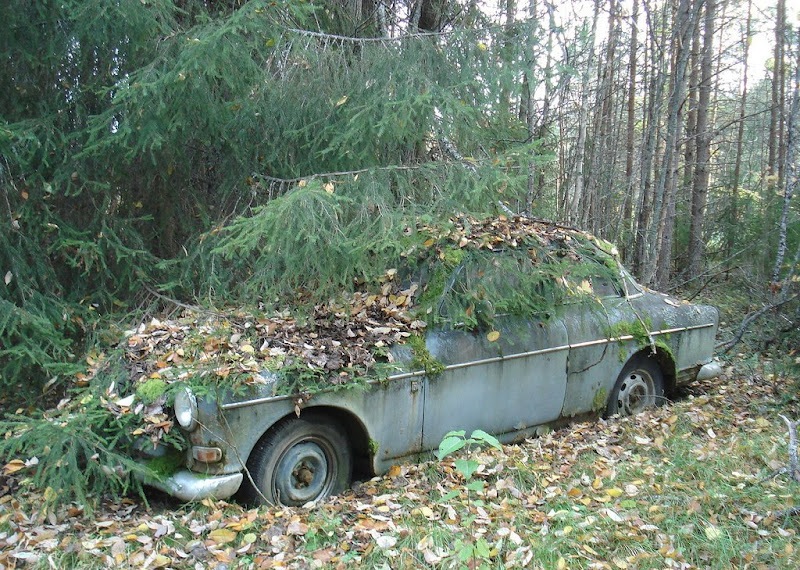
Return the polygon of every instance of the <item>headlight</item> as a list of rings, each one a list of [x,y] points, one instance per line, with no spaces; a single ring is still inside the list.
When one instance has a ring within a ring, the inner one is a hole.
[[[180,426],[187,431],[191,431],[195,429],[197,425],[197,401],[195,396],[190,389],[186,388],[177,393],[175,397],[174,410],[176,418]]]

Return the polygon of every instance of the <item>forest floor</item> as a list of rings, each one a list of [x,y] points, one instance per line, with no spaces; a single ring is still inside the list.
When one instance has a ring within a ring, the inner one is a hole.
[[[154,492],[146,502],[137,497],[104,501],[91,514],[78,506],[45,511],[41,494],[7,476],[0,487],[0,568],[287,568],[344,568],[355,565],[367,568],[796,568],[800,567],[800,514],[781,514],[800,504],[800,484],[781,471],[789,466],[787,425],[781,417],[800,419],[799,375],[796,357],[780,362],[737,356],[727,361],[723,378],[694,384],[669,405],[629,418],[576,423],[540,437],[498,450],[474,446],[448,458],[400,465],[384,476],[357,483],[344,494],[312,508],[249,508],[219,500],[184,506]],[[469,457],[480,465],[471,481],[464,481],[453,460]]]

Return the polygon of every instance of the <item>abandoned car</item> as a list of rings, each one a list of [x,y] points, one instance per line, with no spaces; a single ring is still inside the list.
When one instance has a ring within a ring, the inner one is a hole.
[[[236,496],[266,504],[301,505],[344,491],[355,472],[381,474],[403,459],[435,448],[449,431],[481,429],[506,442],[524,438],[557,421],[585,414],[629,415],[660,404],[681,384],[718,375],[721,368],[712,358],[718,315],[714,307],[686,303],[640,286],[620,264],[610,244],[573,229],[521,219],[459,222],[444,232],[420,231],[416,248],[407,255],[411,268],[392,268],[375,294],[351,297],[349,303],[330,308],[328,319],[312,315],[304,325],[287,317],[252,322],[218,341],[231,350],[238,346],[242,355],[233,368],[249,371],[248,380],[234,390],[197,390],[190,382],[174,391],[174,419],[187,440],[179,468],[146,482],[184,501]],[[360,349],[374,359],[357,381],[342,362]],[[315,372],[323,381],[310,388],[292,379],[292,375]],[[327,341],[328,353],[318,345],[331,327],[343,332]],[[153,456],[165,452],[161,443],[143,448]],[[147,331],[141,329],[130,345],[138,343]]]

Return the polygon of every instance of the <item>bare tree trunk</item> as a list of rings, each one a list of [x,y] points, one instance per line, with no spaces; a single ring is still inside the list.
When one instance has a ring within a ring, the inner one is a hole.
[[[696,165],[694,171],[692,190],[688,268],[690,278],[700,275],[705,254],[704,231],[705,213],[709,182],[711,139],[711,125],[709,120],[712,86],[712,69],[716,0],[705,0],[705,23],[703,49],[701,59],[701,77],[697,112]]]
[[[666,289],[670,277],[676,213],[676,203],[679,175],[679,147],[669,156],[670,164],[664,163],[663,168],[667,171],[664,196],[664,205],[659,223],[657,264],[654,284],[657,289]],[[676,139],[680,140],[682,123],[679,116],[677,123]]]
[[[700,80],[700,57],[701,53],[700,28],[698,27],[693,35],[692,42],[692,51],[690,59],[687,99],[685,106],[686,125],[685,130],[684,167],[683,186],[687,189],[691,188],[694,169],[696,163],[697,139],[698,96]]]
[[[554,6],[548,2],[545,6],[549,17],[548,38],[546,47],[547,55],[545,66],[545,89],[540,119],[535,134],[536,139],[541,140],[545,138],[550,127],[553,101],[561,101],[563,93],[569,78],[569,74],[563,73],[559,74],[559,79],[557,85],[553,86],[552,78],[553,72],[552,58],[554,41],[557,25],[554,15]],[[535,199],[542,195],[545,189],[545,177],[541,169],[536,172]]]
[[[680,115],[686,92],[686,77],[690,51],[690,41],[697,22],[702,0],[680,0],[675,17],[671,44],[675,50],[674,63],[672,67],[671,88],[668,105],[664,159],[657,180],[653,205],[653,218],[647,232],[647,243],[656,246],[648,257],[644,269],[644,282],[662,287],[666,285],[665,281],[670,262],[671,242],[672,232],[670,227],[665,233],[663,224],[673,224],[674,218],[667,217],[664,207],[670,203],[668,193],[674,189],[672,182],[674,178],[675,155],[679,147]],[[669,243],[662,243],[665,237],[669,239]],[[656,282],[657,269],[660,280]]]
[[[634,145],[635,125],[636,93],[637,60],[638,54],[638,0],[633,0],[632,4],[630,49],[629,54],[629,79],[627,99],[626,150],[625,178],[627,185],[627,189],[624,199],[622,224],[624,239],[623,259],[627,259],[632,244],[633,210],[633,203],[635,194],[634,165],[634,159],[635,149]]]
[[[736,149],[735,164],[732,185],[732,191],[730,209],[730,213],[726,230],[726,258],[730,258],[733,252],[736,231],[738,223],[738,202],[739,198],[738,194],[741,175],[741,169],[743,149],[744,129],[747,99],[748,79],[748,61],[752,19],[752,0],[748,0],[748,5],[745,36],[742,43],[744,47],[743,58],[743,68],[742,93],[740,102]]]
[[[797,51],[795,61],[795,70],[791,110],[788,119],[786,161],[785,168],[788,174],[785,179],[782,214],[779,226],[779,239],[775,263],[772,275],[772,284],[779,284],[781,271],[787,248],[787,228],[790,205],[798,180],[796,157],[797,148],[800,137],[800,85],[800,35],[797,35]]]
[[[654,257],[652,251],[656,246],[655,241],[651,242],[649,228],[653,219],[653,204],[654,200],[653,177],[657,143],[660,139],[661,119],[661,109],[663,105],[663,95],[668,74],[665,63],[666,59],[667,25],[656,26],[648,1],[643,5],[649,34],[645,52],[650,56],[645,58],[645,75],[650,77],[645,82],[648,87],[646,91],[648,101],[642,139],[642,160],[639,195],[640,199],[636,230],[636,253],[634,261],[634,272],[644,283],[649,273],[651,279],[653,274],[649,272],[650,264]],[[660,36],[655,35],[656,29],[660,29]]]
[[[517,41],[512,36],[517,9],[516,0],[500,0],[498,9],[502,11],[505,15],[503,46],[500,65],[505,66],[509,64],[506,54],[512,42]],[[504,81],[499,97],[499,106],[502,113],[511,111],[511,91]],[[530,48],[533,41],[530,35],[525,41]],[[529,61],[533,60],[531,52]]]
[[[783,56],[785,41],[785,21],[786,17],[785,0],[777,0],[776,14],[775,37],[772,83],[769,133],[768,142],[768,158],[767,169],[771,185],[775,185],[772,177],[778,173],[778,150],[782,133],[780,128],[781,102],[781,86],[783,82]]]
[[[575,168],[572,178],[573,182],[570,202],[569,221],[580,224],[585,223],[587,217],[586,213],[590,206],[589,201],[586,196],[584,167],[590,106],[589,102],[590,84],[590,62],[594,61],[594,41],[599,11],[599,0],[595,0],[591,31],[586,41],[589,46],[589,53],[585,70],[582,76],[582,88],[578,121],[578,137],[575,150]]]
[[[606,226],[610,219],[610,203],[613,178],[612,174],[616,150],[612,140],[612,128],[615,123],[614,116],[614,84],[616,60],[616,47],[618,42],[617,7],[617,0],[609,0],[608,28],[605,60],[600,63],[594,133],[594,139],[592,147],[592,164],[588,179],[589,193],[592,197],[591,230],[598,235],[606,235],[608,231]]]

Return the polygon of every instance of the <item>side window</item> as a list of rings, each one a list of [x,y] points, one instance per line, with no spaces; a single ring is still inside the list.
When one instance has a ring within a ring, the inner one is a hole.
[[[439,305],[437,314],[443,323],[454,328],[463,328],[469,330],[490,328],[495,318],[506,315],[546,315],[551,313],[556,302],[554,292],[557,286],[553,276],[547,276],[531,259],[528,252],[520,247],[503,251],[467,251],[460,263],[452,272],[445,286]]]
[[[591,278],[590,281],[593,291],[596,296],[604,298],[613,297],[624,296],[624,290],[619,286],[620,284],[616,282],[609,276],[597,276]]]
[[[643,289],[641,285],[637,282],[629,272],[623,268],[621,272],[624,288],[625,286],[625,292],[627,297],[635,296],[643,293]]]

